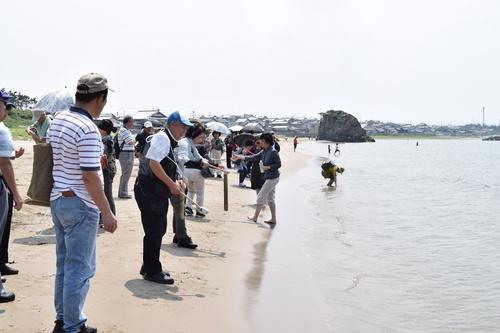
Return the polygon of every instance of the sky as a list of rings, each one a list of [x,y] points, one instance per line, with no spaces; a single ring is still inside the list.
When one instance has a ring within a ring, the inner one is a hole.
[[[271,117],[319,117],[319,113],[334,109],[348,112],[361,121],[373,119],[385,122],[437,125],[458,125],[483,122],[487,125],[500,125],[500,1],[492,0],[344,0],[173,0],[86,0],[17,0],[2,4],[2,46],[0,86],[39,99],[46,93],[66,87],[73,93],[79,77],[90,72],[103,73],[116,92],[110,94],[105,111],[121,115],[156,109],[166,113],[176,110],[195,116],[255,114]]]

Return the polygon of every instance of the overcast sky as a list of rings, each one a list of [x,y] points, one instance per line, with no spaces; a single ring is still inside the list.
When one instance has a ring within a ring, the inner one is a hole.
[[[140,0],[79,0],[15,0],[2,4],[2,68],[0,86],[39,98],[48,92],[66,86],[73,94],[79,77],[92,71],[105,74],[116,93],[110,95],[105,111],[132,114],[141,109],[180,110],[190,115],[237,114],[249,113],[271,116],[319,117],[318,113],[332,109],[346,111],[361,120],[373,119],[405,123],[454,124],[482,123],[484,106],[486,124],[500,124],[500,1],[494,0],[345,0],[291,0],[287,1],[259,0],[244,1],[232,0]]]

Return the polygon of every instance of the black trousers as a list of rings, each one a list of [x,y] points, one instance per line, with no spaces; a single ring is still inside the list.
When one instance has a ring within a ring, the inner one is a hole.
[[[166,232],[167,226],[168,199],[164,199],[160,198],[154,194],[137,180],[134,187],[134,196],[139,208],[141,212],[141,219],[145,235],[143,239],[143,260],[142,271],[153,275],[163,270],[160,260],[160,255],[162,239]]]
[[[231,169],[231,162],[230,158],[232,157],[232,150],[231,145],[226,145],[226,167],[229,169]]]
[[[0,241],[0,267],[8,263],[8,250],[10,234],[11,225],[13,210],[13,196],[9,191],[8,198],[8,210],[7,217],[2,237]],[[5,186],[9,186],[6,184],[5,182]],[[0,234],[2,234],[1,232],[0,230]]]
[[[105,172],[103,173],[104,185],[104,192],[110,206],[111,211],[116,215],[116,208],[113,196],[112,190],[113,184],[113,180],[115,176],[116,173],[111,173]]]

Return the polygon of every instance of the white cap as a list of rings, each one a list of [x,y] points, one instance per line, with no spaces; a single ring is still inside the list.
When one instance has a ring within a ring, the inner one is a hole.
[[[41,116],[45,114],[45,111],[41,109],[32,109],[32,113],[33,117],[32,116],[32,121],[38,121]]]

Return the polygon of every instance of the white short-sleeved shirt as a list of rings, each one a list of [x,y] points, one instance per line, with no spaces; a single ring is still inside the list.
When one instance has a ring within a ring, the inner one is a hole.
[[[5,126],[3,122],[1,122],[0,125],[0,157],[7,157],[9,158],[15,156],[15,148],[13,142],[11,133],[9,129]],[[0,169],[0,175],[2,175],[2,171]]]
[[[129,142],[133,141],[134,139],[130,130],[123,126],[119,129],[117,136],[118,135],[117,139],[120,146],[121,146],[122,142],[126,143],[123,146],[122,151],[134,151],[135,149],[133,145],[126,144]]]
[[[100,157],[103,153],[103,147],[98,129],[87,112],[63,111],[56,116],[51,125],[49,133],[48,139],[52,147],[54,164],[53,169],[54,184],[51,195],[51,201],[60,197],[64,191],[74,191],[77,196],[88,206],[97,210],[98,208],[86,189],[83,179],[83,171],[97,171],[102,183],[103,179],[100,161]],[[74,109],[84,110],[79,108]]]
[[[170,138],[168,136],[164,131],[161,131],[154,135],[153,134],[150,144],[149,150],[147,151],[146,158],[154,161],[161,162],[164,158],[168,156],[171,148]],[[168,130],[168,128],[165,129]]]

